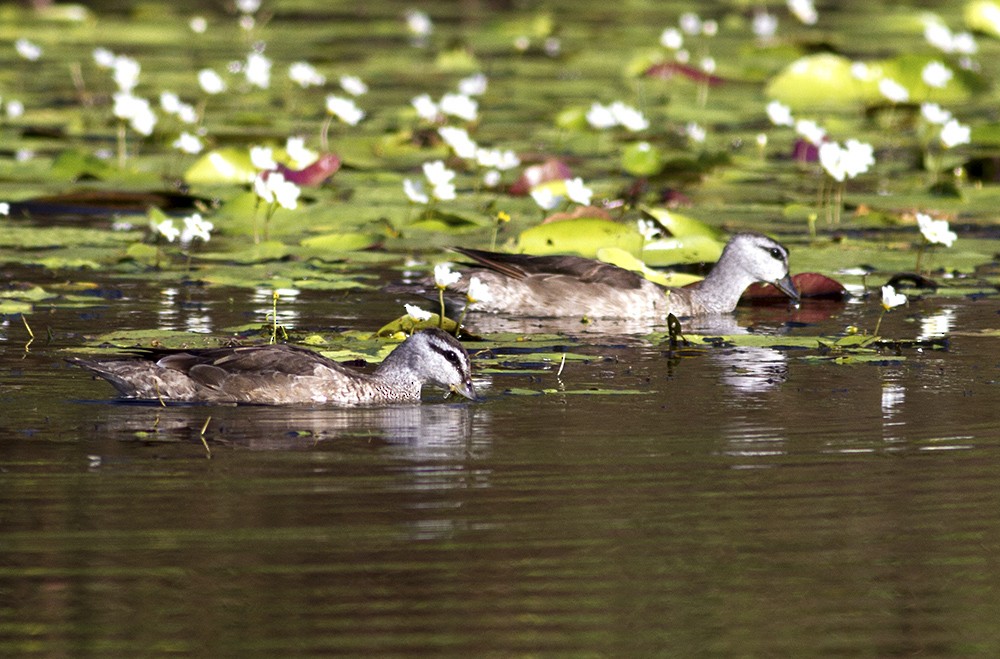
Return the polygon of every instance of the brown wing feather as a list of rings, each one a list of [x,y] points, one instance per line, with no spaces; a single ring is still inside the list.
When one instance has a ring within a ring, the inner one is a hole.
[[[582,283],[599,283],[622,289],[635,289],[640,288],[644,279],[641,275],[607,263],[583,257],[567,255],[540,256],[499,253],[453,246],[453,250],[470,258],[483,267],[517,279],[524,279],[531,276],[552,276],[559,275],[571,277]]]
[[[319,364],[338,370],[343,370],[342,366],[313,351],[286,344],[267,346],[249,346],[184,350],[140,349],[133,351],[143,358],[157,362],[160,366],[191,375],[194,368],[198,366],[208,366],[232,373],[248,372],[252,373],[273,372],[291,375],[313,375],[315,366]]]

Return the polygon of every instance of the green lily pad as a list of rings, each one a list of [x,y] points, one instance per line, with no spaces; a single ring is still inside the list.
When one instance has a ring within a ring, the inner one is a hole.
[[[966,4],[963,14],[965,24],[969,29],[987,34],[1000,39],[1000,4],[992,0],[975,0]]]
[[[301,240],[300,244],[309,254],[320,257],[329,254],[340,254],[346,252],[366,249],[377,243],[377,239],[367,234],[361,233],[331,233],[312,237]]]
[[[640,210],[658,221],[672,236],[680,238],[690,236],[703,236],[717,240],[721,240],[725,234],[719,229],[711,226],[701,221],[679,213],[662,208],[642,206]]]
[[[446,317],[440,323],[440,315],[434,312],[429,320],[417,321],[407,314],[387,323],[376,332],[376,336],[383,337],[405,336],[422,329],[435,328],[439,327],[445,331],[454,334],[458,327],[456,321]]]
[[[249,153],[246,149],[228,148],[215,149],[200,157],[184,174],[184,180],[191,184],[220,184],[231,183],[244,184],[254,180],[258,173],[251,161]]]
[[[646,177],[654,176],[662,171],[664,167],[664,158],[661,150],[647,142],[636,142],[625,146],[622,153],[622,168],[631,175]]]
[[[680,287],[702,280],[699,276],[682,273],[672,273],[664,272],[650,268],[642,261],[629,253],[619,248],[603,248],[597,252],[597,259],[625,269],[642,274],[644,278],[666,287]]]
[[[587,257],[594,258],[599,250],[606,247],[616,247],[636,256],[642,251],[643,238],[633,224],[623,224],[603,219],[591,218],[580,218],[546,223],[523,231],[518,238],[518,245],[521,251],[533,254],[575,253]]]
[[[16,300],[4,299],[0,301],[0,315],[28,314],[32,312],[33,308],[30,303]]]
[[[642,260],[652,266],[667,266],[680,264],[711,263],[718,261],[724,246],[721,242],[709,237],[701,235],[690,235],[679,238],[666,238],[647,243],[642,250]]]

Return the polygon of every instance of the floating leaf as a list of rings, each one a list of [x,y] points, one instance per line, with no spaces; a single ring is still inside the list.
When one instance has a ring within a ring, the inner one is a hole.
[[[970,30],[978,31],[996,38],[1000,38],[1000,4],[992,0],[976,0],[966,4],[963,14],[966,25]]]
[[[703,235],[689,235],[684,237],[660,239],[647,243],[641,251],[643,261],[652,266],[666,266],[680,264],[711,263],[718,261],[724,246],[721,242]]]
[[[679,238],[691,236],[703,236],[717,240],[721,239],[724,234],[721,230],[708,225],[701,221],[679,213],[662,208],[643,206],[639,209],[658,221],[673,236]]]
[[[619,248],[603,248],[598,251],[596,256],[600,260],[628,270],[640,273],[647,279],[665,287],[681,287],[702,280],[699,276],[680,273],[667,273],[650,268],[642,261],[631,254]]]
[[[664,164],[664,158],[661,150],[647,142],[636,142],[625,146],[622,153],[622,166],[625,171],[634,176],[647,177],[654,176],[663,170]]]
[[[405,336],[422,329],[434,328],[441,327],[444,331],[454,334],[458,327],[456,321],[449,318],[445,317],[442,324],[439,325],[440,315],[433,312],[430,319],[422,321],[417,321],[407,314],[400,317],[386,324],[377,331],[376,335],[380,337],[392,337],[398,334]]]
[[[214,150],[203,155],[190,167],[184,175],[184,180],[191,184],[217,184],[232,183],[243,184],[253,181],[258,172],[252,163],[248,150],[227,147]]]
[[[844,299],[847,295],[846,289],[840,282],[819,273],[800,273],[792,276],[792,281],[802,298],[815,298]],[[788,300],[787,296],[771,284],[755,283],[746,289],[742,297],[746,300]]]
[[[337,254],[345,252],[367,249],[376,243],[377,239],[367,234],[359,233],[332,233],[310,237],[301,241],[300,245],[316,255],[321,257],[326,254]]]
[[[553,222],[530,228],[522,232],[518,239],[519,249],[523,252],[540,255],[562,253],[573,253],[592,258],[596,257],[598,250],[607,247],[617,247],[636,256],[642,250],[643,238],[633,224],[622,224],[602,219],[582,218],[578,219]]]
[[[772,79],[766,88],[766,93],[769,98],[778,100],[795,110],[820,108],[837,109],[853,107],[871,98],[871,93],[866,88],[866,84],[854,77],[851,69],[853,62],[848,58],[830,53],[822,53],[804,57],[794,61]]]

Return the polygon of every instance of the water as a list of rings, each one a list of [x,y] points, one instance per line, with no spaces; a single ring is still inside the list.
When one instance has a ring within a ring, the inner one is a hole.
[[[123,288],[126,299],[98,307],[33,315],[36,335],[43,316],[53,335],[22,350],[23,329],[8,319],[0,375],[2,456],[0,606],[5,653],[84,656],[167,653],[272,656],[276,654],[675,654],[991,654],[999,647],[992,594],[999,585],[991,566],[1000,535],[996,489],[1000,361],[990,357],[995,339],[968,331],[952,338],[948,351],[905,349],[906,361],[851,365],[807,362],[801,349],[720,348],[678,358],[635,336],[594,335],[566,342],[593,359],[568,363],[561,374],[493,373],[477,377],[485,399],[476,403],[443,401],[433,392],[423,404],[356,410],[142,405],[114,402],[110,387],[61,361],[95,327],[143,326],[165,309],[163,291],[136,285]],[[741,309],[734,318],[745,326],[792,335],[821,335],[846,322],[873,323],[875,306],[851,303],[828,321],[788,327],[786,309]],[[250,291],[200,291],[178,313],[197,316],[212,330],[243,319]],[[320,295],[305,295],[286,306],[303,327],[317,326],[348,309]],[[957,299],[938,309],[965,329],[994,322],[994,301]],[[913,337],[921,326],[917,307],[885,317],[884,334]],[[559,394],[560,390],[636,390],[634,395]],[[383,304],[374,292],[357,294],[365,306]],[[524,388],[554,392],[525,397],[504,392]]]

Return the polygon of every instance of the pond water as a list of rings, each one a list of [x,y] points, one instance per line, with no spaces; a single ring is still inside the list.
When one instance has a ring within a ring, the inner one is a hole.
[[[245,290],[192,289],[183,302],[156,286],[108,285],[106,304],[33,315],[36,340],[24,351],[25,333],[16,319],[5,324],[0,369],[2,460],[2,647],[11,654],[80,655],[179,653],[246,655],[345,653],[554,654],[989,654],[1000,645],[994,614],[997,571],[990,569],[1000,541],[996,474],[1000,466],[1000,364],[993,337],[952,336],[946,350],[903,349],[905,360],[845,365],[807,360],[799,348],[714,347],[679,356],[639,336],[604,333],[566,338],[563,349],[590,357],[525,373],[519,369],[476,376],[483,400],[457,403],[430,393],[423,404],[357,410],[145,405],[115,402],[110,387],[61,361],[94,330],[197,323],[205,332],[240,323],[261,302]],[[803,305],[827,320],[793,323],[788,308],[740,308],[733,319],[756,333],[817,337],[846,322],[874,323],[874,304]],[[996,299],[920,303],[885,318],[887,335],[932,336],[943,323],[971,329],[995,324]],[[363,325],[354,310],[396,303],[374,291],[345,300],[304,294],[285,308],[302,328]],[[630,391],[631,395],[584,394],[586,389]],[[550,392],[530,397],[507,392],[526,389]]]
[[[816,27],[794,19],[781,3],[681,2],[567,3],[423,2],[436,27],[425,39],[406,32],[407,2],[268,2],[249,24],[231,6],[176,3],[94,3],[86,21],[0,7],[0,98],[0,201],[12,201],[11,217],[0,217],[0,656],[125,656],[447,655],[458,656],[1000,656],[995,594],[1000,590],[1000,385],[997,188],[1000,40],[977,32],[979,51],[971,60],[929,49],[921,24],[931,10],[956,31],[964,27],[959,3],[824,3]],[[65,358],[138,345],[211,345],[265,341],[273,310],[292,339],[345,356],[377,356],[370,334],[399,317],[407,298],[382,286],[426,273],[447,246],[523,248],[544,214],[530,197],[507,194],[519,169],[488,190],[480,168],[451,152],[415,114],[410,99],[426,91],[436,99],[479,70],[490,79],[477,120],[461,123],[483,145],[517,152],[525,167],[554,158],[594,188],[594,201],[648,257],[634,221],[674,201],[689,218],[670,225],[676,231],[766,231],[789,245],[793,270],[837,276],[855,294],[850,300],[740,306],[731,316],[682,323],[687,341],[671,347],[662,324],[469,316],[466,322],[480,400],[469,402],[426,390],[423,403],[360,409],[128,404]],[[169,89],[197,107],[204,147],[217,155],[301,136],[317,151],[323,133],[344,167],[321,185],[305,189],[296,210],[276,210],[263,243],[253,240],[262,211],[245,179],[204,181],[190,175],[199,157],[171,148],[184,124],[165,114],[148,140],[129,130],[123,167],[110,73],[91,60],[95,46],[133,55],[143,63],[137,93],[153,100]],[[838,53],[896,73],[915,91],[911,104],[831,93],[831,107],[794,107],[795,117],[818,120],[837,141],[855,137],[875,144],[875,168],[838,189],[815,163],[793,158],[798,136],[766,118],[767,85],[802,56]],[[716,20],[717,33],[687,39],[696,64],[711,54],[723,84],[709,88],[679,72],[670,80],[642,77],[642,67],[666,56],[660,33],[688,10]],[[198,206],[215,224],[210,241],[182,248],[149,230],[148,195],[179,194],[164,205],[177,221]],[[438,158],[456,168],[457,199],[422,208],[405,197],[401,183]],[[370,85],[360,125],[325,128],[324,100],[344,74],[358,74]],[[974,125],[972,143],[948,151],[921,124],[920,93]],[[593,102],[635,104],[651,122],[642,131],[593,130],[583,118]],[[907,289],[909,303],[884,314],[877,288],[920,260],[939,289]],[[915,223],[920,210],[951,221],[959,236],[953,247],[927,247]],[[274,58],[273,85],[265,91],[242,78],[251,50]],[[933,90],[919,87],[920,68],[936,56],[955,68],[955,81]],[[286,79],[289,64],[311,61],[330,77],[325,86],[301,89]],[[202,66],[224,74],[230,91],[208,97],[195,83]],[[781,25],[773,38],[751,36],[764,4]],[[16,55],[12,41],[24,35],[43,45],[38,62]],[[647,142],[658,151],[657,173],[635,173]],[[832,200],[844,201],[841,224],[827,222]],[[189,27],[195,13],[206,19],[205,35]],[[25,115],[10,114],[13,97],[25,101]],[[103,196],[50,198],[79,190]]]

